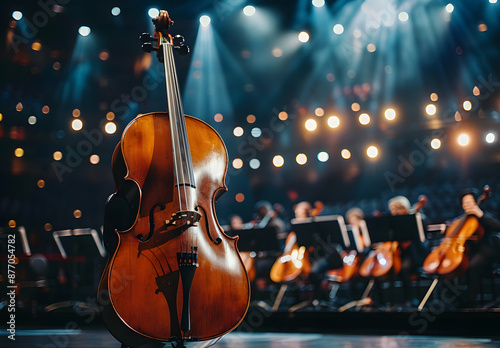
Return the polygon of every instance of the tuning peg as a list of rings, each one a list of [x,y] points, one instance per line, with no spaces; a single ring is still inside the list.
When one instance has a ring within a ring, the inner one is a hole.
[[[180,45],[182,46],[176,47],[176,48],[179,54],[181,55],[185,55],[189,53],[190,51],[189,47],[185,45]]]
[[[155,51],[159,49],[155,47],[149,42],[145,42],[147,43],[143,43],[141,47],[145,52],[152,53],[150,52]]]
[[[175,35],[173,39],[173,45],[176,47],[182,46],[184,44],[185,40],[183,36],[179,35]]]
[[[140,40],[144,43],[151,42],[152,40],[152,39],[149,33],[145,33],[141,34],[139,38],[140,38]]]

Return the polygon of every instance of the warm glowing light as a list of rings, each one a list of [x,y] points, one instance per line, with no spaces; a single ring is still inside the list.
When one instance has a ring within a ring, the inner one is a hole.
[[[50,231],[54,228],[53,227],[50,223],[46,223],[44,226],[45,231],[49,232]]]
[[[107,122],[105,126],[105,130],[107,134],[114,134],[116,132],[117,128],[116,124],[113,122]]]
[[[115,116],[115,114],[111,111],[106,114],[106,118],[109,122],[110,121],[114,120]]]
[[[496,137],[495,134],[490,132],[486,135],[485,140],[486,142],[491,144],[491,143],[495,142]]]
[[[438,100],[438,96],[437,93],[431,93],[430,97],[431,101],[436,101]]]
[[[338,35],[341,35],[344,31],[344,27],[340,24],[336,24],[333,28],[333,32]]]
[[[58,70],[61,68],[61,64],[58,62],[54,62],[53,67],[53,69],[57,71]]]
[[[78,30],[79,34],[84,37],[88,36],[91,32],[91,29],[87,26],[81,26]]]
[[[374,52],[376,51],[376,47],[375,44],[371,43],[369,44],[368,44],[366,48],[368,52]]]
[[[448,13],[452,13],[454,10],[454,6],[450,3],[448,4],[447,4],[445,8]]]
[[[273,165],[276,167],[282,167],[284,164],[284,158],[280,155],[275,155],[273,159]]]
[[[81,114],[79,109],[74,109],[72,112],[73,117],[79,117],[80,115]]]
[[[304,31],[300,32],[298,36],[298,40],[303,43],[304,43],[308,42],[310,37],[308,33]]]
[[[460,134],[457,140],[459,145],[464,146],[468,145],[470,141],[470,137],[467,134],[463,133],[464,134]]]
[[[329,160],[329,154],[327,152],[323,151],[318,153],[317,158],[320,162],[325,162]]]
[[[441,146],[441,141],[439,139],[435,138],[433,140],[432,138],[431,144],[430,142],[432,148],[435,149],[439,149]]]
[[[480,91],[478,87],[476,85],[473,89],[473,92],[474,96],[478,96],[480,95]]]
[[[497,3],[497,0],[489,0],[489,2],[493,4]]]
[[[347,159],[349,159],[351,156],[351,154],[349,150],[347,149],[343,149],[341,152],[341,154],[342,158]]]
[[[42,47],[41,43],[38,41],[34,41],[31,46],[32,50],[36,51],[40,51]]]
[[[23,109],[23,105],[20,101],[17,105],[16,103],[16,111],[21,112]]]
[[[305,126],[306,130],[311,131],[312,131],[316,130],[317,126],[317,122],[313,119],[308,119],[307,121],[306,119]]]
[[[151,8],[150,10],[149,8],[148,14],[150,17],[154,19],[155,18],[159,15],[159,10],[156,8]]]
[[[210,23],[211,22],[211,18],[209,16],[205,15],[204,15],[200,17],[200,22],[203,27],[207,27]]]
[[[252,6],[248,5],[250,6],[245,6],[243,10],[243,13],[247,16],[251,16],[255,14],[256,10],[254,6]]]
[[[20,21],[18,20],[22,19],[23,15],[22,12],[18,11],[14,11],[12,14],[12,16],[15,20]]]
[[[28,123],[31,125],[32,125],[36,124],[37,120],[38,119],[34,116],[30,116],[28,119]]]
[[[398,19],[402,22],[406,22],[409,18],[409,17],[408,13],[403,11],[398,14]]]
[[[75,209],[73,213],[74,217],[78,219],[81,218],[82,214],[82,213],[79,209]]]
[[[10,228],[15,228],[17,225],[16,221],[14,220],[9,220],[8,225]]]
[[[45,186],[45,181],[41,179],[37,181],[37,187],[42,188],[46,187]]]
[[[15,157],[19,157],[17,158],[23,157],[24,153],[24,150],[21,148],[16,148],[14,152]]]
[[[318,108],[315,109],[315,115],[320,117],[324,115],[325,112],[323,108],[318,107]]]
[[[76,131],[77,131],[81,130],[83,126],[83,122],[79,119],[74,119],[71,124],[72,125],[72,129]]]
[[[62,158],[63,157],[62,152],[58,151],[55,151],[53,154],[53,159],[56,161],[60,161]]]
[[[336,116],[330,116],[328,119],[328,123],[329,127],[333,128],[337,128],[340,124],[340,121],[338,117]]]
[[[3,115],[4,114],[0,113],[0,121],[4,120],[3,119]]]
[[[360,124],[365,125],[369,124],[370,122],[370,116],[368,114],[364,113],[363,113],[359,116],[359,120]]]
[[[278,114],[278,118],[283,121],[287,120],[288,118],[288,113],[284,111],[282,111]]]
[[[49,106],[45,105],[42,109],[42,113],[47,114],[51,111],[50,110]]]
[[[378,155],[378,151],[377,147],[376,147],[372,145],[368,147],[366,152],[368,157],[372,158],[376,158]]]
[[[95,164],[94,165],[99,163],[100,161],[100,157],[96,154],[94,154],[90,156],[89,160],[91,164]]]
[[[388,120],[394,120],[396,116],[396,113],[394,109],[390,108],[389,108],[385,111],[384,115],[385,113],[385,118]]]
[[[258,159],[254,158],[249,161],[249,164],[250,168],[254,169],[258,169],[260,166],[260,161]]]
[[[222,122],[223,118],[223,115],[220,113],[218,113],[214,115],[214,121],[217,122]]]
[[[303,164],[307,163],[307,156],[303,153],[299,153],[296,157],[296,162],[300,165],[305,165]]]
[[[249,124],[253,124],[256,120],[256,118],[253,114],[249,114],[246,118],[246,119]]]
[[[484,32],[487,31],[487,25],[483,23],[482,23],[478,25],[478,29],[480,32]]]
[[[325,5],[325,0],[312,0],[312,4],[316,7],[321,7]]]
[[[427,114],[431,116],[435,114],[437,110],[435,105],[433,104],[428,104],[425,109]]]
[[[274,47],[272,51],[272,55],[277,58],[281,57],[283,54],[283,52],[281,48],[277,47]]]
[[[111,12],[113,16],[117,16],[121,13],[121,9],[118,7],[113,7],[111,11]]]
[[[351,106],[352,111],[355,111],[356,112],[360,110],[360,104],[355,102],[356,103],[352,103]]]
[[[241,203],[242,202],[243,202],[245,198],[244,194],[240,193],[238,193],[237,195],[236,193],[235,199],[236,201]]]
[[[243,160],[239,158],[237,158],[232,161],[232,166],[236,169],[241,169],[243,166]]]
[[[234,136],[239,137],[243,135],[244,133],[244,131],[242,127],[235,127],[233,131]]]
[[[470,101],[468,100],[467,100],[463,102],[463,109],[467,111],[470,111],[472,109],[472,105]]]
[[[99,59],[103,61],[105,61],[109,59],[109,53],[106,51],[104,50],[99,53]]]

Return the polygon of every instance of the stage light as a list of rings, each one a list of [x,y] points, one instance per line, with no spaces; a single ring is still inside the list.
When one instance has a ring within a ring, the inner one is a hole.
[[[317,122],[313,119],[309,119],[305,122],[305,126],[306,130],[311,131],[312,131],[316,130],[317,126]]]
[[[329,127],[333,128],[337,128],[340,124],[340,121],[338,117],[336,116],[330,116],[328,119],[328,123]]]
[[[209,16],[205,15],[204,15],[200,17],[200,22],[203,27],[207,27],[210,23],[211,22],[211,18]]]
[[[246,121],[250,124],[251,124],[255,123],[256,119],[255,115],[251,114],[250,114],[246,117]]]
[[[463,102],[463,109],[467,111],[470,111],[472,107],[472,105],[470,101],[467,100]]]
[[[72,112],[73,117],[79,117],[81,113],[79,109],[74,109]]]
[[[489,0],[489,2],[493,4],[497,3],[497,0]]]
[[[347,159],[349,159],[351,156],[351,154],[349,150],[347,149],[343,149],[341,152],[341,154],[342,158]]]
[[[10,228],[15,228],[17,225],[16,221],[14,220],[9,220],[8,225]]]
[[[437,93],[431,93],[430,97],[431,101],[436,101],[438,100],[438,96]]]
[[[368,114],[364,113],[363,113],[359,116],[359,120],[360,124],[365,125],[369,124],[370,122],[370,116]]]
[[[114,120],[115,116],[115,114],[111,111],[106,114],[106,118],[109,122],[110,121]]]
[[[113,122],[109,122],[104,126],[104,130],[109,134],[114,134],[116,131],[116,124]]]
[[[495,141],[496,137],[494,133],[491,132],[486,135],[485,140],[486,142],[491,144],[492,143]]]
[[[96,154],[94,154],[90,156],[89,160],[91,164],[95,165],[99,163],[100,159],[100,157]]]
[[[22,12],[18,11],[14,11],[12,14],[12,17],[16,20],[18,21],[22,19],[23,15]]]
[[[276,47],[277,48],[273,48],[272,53],[273,56],[277,58],[281,57],[283,55],[283,51],[280,48]]]
[[[16,103],[16,111],[21,112],[23,109],[23,105],[20,101],[17,105]]]
[[[242,127],[235,127],[233,131],[234,136],[239,137],[243,135],[244,133],[244,131]]]
[[[409,18],[409,16],[407,12],[400,12],[398,15],[398,19],[402,22],[406,22]]]
[[[252,6],[248,5],[250,6],[245,6],[243,10],[243,13],[247,16],[251,16],[255,14],[256,10],[254,6]]]
[[[45,105],[42,109],[42,113],[47,114],[51,111],[50,110],[49,106]]]
[[[219,113],[218,113],[214,115],[214,121],[217,122],[222,122],[223,118],[223,115]]]
[[[376,51],[376,46],[372,43],[371,43],[367,45],[367,51],[372,53]]]
[[[351,110],[356,112],[360,110],[360,104],[355,102],[356,103],[352,103],[351,106]]]
[[[48,223],[47,222],[44,226],[45,231],[50,232],[53,228],[52,224]]]
[[[31,46],[32,50],[36,51],[40,51],[42,47],[41,43],[38,41],[34,41],[36,42],[33,42]]]
[[[447,4],[445,8],[448,13],[452,13],[454,10],[454,6],[450,3],[448,4]]]
[[[45,186],[45,181],[41,179],[37,181],[37,187],[42,188],[46,187]]]
[[[151,8],[150,10],[149,8],[148,14],[150,17],[154,19],[155,18],[158,16],[160,12],[159,11],[157,8]]]
[[[303,43],[304,43],[308,42],[310,37],[308,33],[304,31],[300,32],[298,36],[298,40]]]
[[[276,167],[282,167],[284,164],[284,158],[280,155],[275,155],[273,159],[273,165]]]
[[[105,61],[109,59],[109,53],[105,50],[104,50],[99,53],[99,59],[103,61]]]
[[[28,123],[31,125],[32,125],[36,124],[37,120],[38,119],[34,116],[30,116],[28,119]]]
[[[286,111],[282,111],[278,114],[278,118],[283,121],[287,120],[288,118],[288,113]]]
[[[113,16],[117,16],[121,13],[121,9],[118,7],[113,7],[111,11],[111,12]]]
[[[321,7],[325,5],[325,0],[312,0],[312,2],[313,6],[317,7]]]
[[[243,163],[242,159],[238,158],[237,158],[233,160],[232,165],[235,169],[241,169],[243,165]]]
[[[465,146],[469,144],[470,140],[469,136],[467,134],[463,133],[464,134],[460,134],[457,140],[458,140],[458,144],[462,146]]]
[[[318,107],[318,108],[315,109],[315,115],[320,117],[325,115],[323,114],[325,113],[323,108]]]
[[[396,116],[396,113],[394,109],[390,108],[388,108],[385,112],[385,118],[388,120],[394,120]]]
[[[430,144],[433,149],[439,149],[441,145],[441,141],[439,139],[436,138],[432,139],[432,140]]]
[[[53,159],[56,161],[60,161],[62,158],[63,157],[62,152],[58,151],[55,151],[53,154]]]
[[[235,200],[240,203],[244,201],[245,199],[245,197],[243,193],[239,193],[235,195]]]
[[[256,127],[254,128],[252,128],[251,133],[252,137],[257,138],[261,136],[262,134],[262,130],[260,128]]]
[[[303,153],[299,153],[296,157],[296,162],[300,165],[305,165],[303,164],[307,163],[307,156]]]
[[[14,152],[15,157],[19,157],[17,158],[23,157],[24,153],[24,150],[21,148],[16,148]]]
[[[344,27],[340,24],[336,24],[333,28],[333,32],[338,35],[341,35],[344,31]]]
[[[77,209],[73,212],[74,217],[78,219],[82,217],[82,213],[81,210]]]
[[[368,147],[366,152],[368,157],[372,158],[376,158],[378,155],[378,151],[377,147],[376,147],[372,145]]]
[[[91,32],[91,29],[87,26],[81,26],[78,30],[79,34],[84,37],[88,36]]]
[[[260,161],[258,159],[254,158],[249,161],[249,164],[250,168],[254,169],[258,169],[260,166]]]
[[[478,29],[480,32],[484,32],[487,31],[487,27],[486,24],[482,23],[478,25]]]
[[[473,89],[473,94],[474,96],[478,96],[480,95],[480,91],[478,87],[476,85]]]
[[[427,114],[431,116],[435,114],[437,110],[435,105],[433,104],[428,104],[425,109]]]
[[[0,113],[0,121],[4,120],[3,119],[3,115],[4,114]]]
[[[329,154],[327,152],[323,151],[318,153],[317,158],[320,162],[325,162],[329,160]]]
[[[83,122],[79,119],[74,119],[71,124],[73,130],[77,131],[81,130],[83,126]]]

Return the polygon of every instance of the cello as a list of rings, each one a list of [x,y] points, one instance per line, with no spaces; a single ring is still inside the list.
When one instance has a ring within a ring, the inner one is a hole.
[[[456,220],[446,229],[445,236],[440,245],[430,252],[424,261],[423,266],[423,270],[429,274],[448,275],[452,277],[462,275],[468,268],[467,246],[465,243],[470,240],[480,240],[484,232],[476,216],[472,215],[465,215],[461,218]],[[487,185],[483,188],[483,193],[476,202],[479,207],[487,198],[491,196],[491,188]]]
[[[139,115],[127,125],[113,155],[113,175],[117,189],[114,195],[124,197],[132,213],[130,218],[119,222],[113,232],[116,242],[102,275],[99,287],[99,298],[102,316],[109,330],[122,344],[132,347],[162,347],[168,341],[175,347],[195,346],[202,347],[211,345],[233,329],[243,320],[249,305],[250,290],[248,277],[237,249],[237,237],[229,237],[222,230],[216,218],[214,205],[217,197],[227,189],[224,183],[228,162],[227,151],[221,138],[215,130],[204,122],[183,113],[173,55],[174,47],[182,54],[188,51],[181,36],[172,37],[167,31],[173,23],[165,10],[152,20],[155,26],[153,39],[149,34],[140,35],[146,52],[156,51],[160,61],[164,63],[168,106],[168,111]]]

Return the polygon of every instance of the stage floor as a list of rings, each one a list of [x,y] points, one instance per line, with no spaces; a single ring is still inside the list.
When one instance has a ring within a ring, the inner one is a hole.
[[[480,338],[467,338],[444,336],[391,336],[324,334],[308,333],[242,333],[234,332],[227,335],[213,347],[218,348],[275,348],[279,347],[310,348],[342,347],[347,348],[362,348],[375,347],[386,348],[423,347],[427,348],[462,347],[472,347],[476,348],[487,347],[500,347],[500,339]],[[7,338],[5,331],[0,335],[1,341],[0,347],[47,348],[99,348],[103,347],[110,348],[120,348],[120,344],[105,330],[66,330],[52,329],[48,330],[17,330],[15,344]]]

